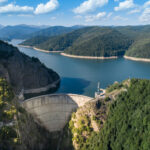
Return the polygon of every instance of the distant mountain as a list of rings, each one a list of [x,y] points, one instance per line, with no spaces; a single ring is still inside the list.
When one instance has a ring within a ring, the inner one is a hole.
[[[129,56],[139,58],[150,58],[150,25],[145,25],[141,26],[130,26],[120,27],[116,27],[114,28],[123,34],[133,39],[134,42],[133,43],[129,48],[127,52],[126,50],[126,55]]]
[[[75,55],[90,56],[122,56],[128,48],[132,42],[132,40],[116,30],[109,27],[87,27],[73,31],[69,33],[58,36],[54,36],[45,41],[46,40],[40,40],[32,43],[32,41],[28,42],[28,41],[23,42],[22,44],[35,46],[39,48],[51,51],[63,51],[66,53]]]
[[[150,25],[145,25],[141,26],[122,26],[114,27],[114,28],[123,34],[129,37],[130,37],[135,40],[138,39],[146,38],[150,38]]]
[[[6,26],[0,29],[0,39],[24,39],[28,37],[31,33],[39,31],[41,28],[41,27],[36,26],[32,27],[34,26],[22,25],[18,25],[14,26]]]
[[[109,27],[88,27],[87,29],[86,27],[84,33],[82,29],[80,30],[78,38],[74,40],[72,45],[68,46],[65,50],[65,53],[76,55],[87,56],[102,56],[106,57],[113,56],[123,56],[125,52],[131,44],[132,42],[132,40],[126,36],[122,34],[116,30]],[[72,32],[74,35],[78,34],[78,32],[74,31],[74,33]],[[67,40],[69,40],[68,36],[67,34]]]
[[[54,27],[50,27],[39,31],[32,34],[31,35],[32,37],[41,36],[47,36],[51,37],[52,36],[56,36],[62,34],[68,33],[76,29],[82,28],[82,26],[75,26],[71,27],[57,26],[52,26]]]
[[[1,30],[4,26],[0,24],[0,28]]]
[[[80,26],[76,25],[78,26],[67,27],[61,26],[57,26],[46,28],[44,29],[31,34],[30,37],[33,37],[26,40],[26,41],[22,43],[24,45],[35,46],[40,44],[48,39],[49,39],[49,37],[55,36],[68,33],[74,30],[81,28],[83,28],[83,26]]]

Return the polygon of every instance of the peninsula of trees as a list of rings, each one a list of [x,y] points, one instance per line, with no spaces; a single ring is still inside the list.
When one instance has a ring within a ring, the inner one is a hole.
[[[85,56],[106,57],[116,56],[118,57],[126,55],[126,56],[142,58],[150,58],[149,52],[150,54],[149,46],[150,42],[150,25],[146,25],[144,26],[134,26],[112,27],[100,27],[96,26],[90,27],[83,27],[79,29],[75,29],[74,31],[70,31],[70,33],[68,29],[68,33],[60,32],[56,35],[52,34],[47,34],[43,33],[37,34],[30,39],[30,38],[22,43],[21,44],[21,45],[30,46],[43,50],[50,51],[62,51],[62,52],[70,55]]]
[[[40,40],[42,39],[42,37],[38,37],[41,38],[38,41],[36,37],[22,43],[21,44],[21,45],[25,45],[34,46],[40,49],[42,49],[50,51],[63,51],[68,54],[78,55],[85,56],[102,56],[106,57],[111,56],[120,56],[124,55],[126,49],[131,45],[132,41],[131,39],[125,36],[121,33],[114,29],[106,27],[100,28],[102,27],[88,27],[80,29],[79,29],[66,34],[63,34],[58,36],[54,36],[47,39],[46,41],[44,37],[43,36],[44,41]],[[35,40],[37,40],[37,41],[36,43]],[[43,42],[38,43],[40,42],[39,41]]]

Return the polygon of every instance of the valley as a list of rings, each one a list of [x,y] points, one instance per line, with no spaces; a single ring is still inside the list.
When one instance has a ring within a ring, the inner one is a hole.
[[[137,49],[141,53],[143,46],[148,48],[148,39],[142,42],[137,47],[133,40],[112,29],[101,28],[98,35],[104,45],[103,51],[97,51],[97,55],[86,56],[86,52],[84,56],[70,51],[71,46],[63,51],[54,50],[50,51],[26,45],[22,45],[22,40],[14,39],[8,42],[0,41],[0,104],[0,132],[1,130],[0,139],[0,149],[12,150],[10,149],[20,150],[46,150],[50,149],[55,150],[106,150],[113,149],[111,150],[122,149],[127,150],[132,148],[139,150],[143,149],[146,150],[150,147],[149,142],[149,120],[149,85],[150,63],[145,59],[149,59],[148,52],[142,54],[145,58],[141,58],[146,61],[141,62],[140,54],[138,58],[127,56],[123,56],[134,54]],[[71,31],[71,36],[79,30],[87,30],[88,35],[90,40],[93,40],[93,30],[98,32],[99,28],[95,27],[90,27],[90,34],[88,29],[83,28]],[[103,88],[106,93],[102,96],[94,96],[95,93],[100,94],[99,88]],[[117,38],[118,45],[112,40],[111,50],[109,44],[111,37]],[[55,37],[51,37],[57,41],[52,44],[59,43]],[[130,133],[137,135],[134,139]],[[131,52],[125,50],[126,45]],[[96,88],[98,82],[100,82],[100,87]],[[133,59],[138,61],[132,61],[127,59]],[[118,40],[123,37],[119,44]],[[65,36],[70,33],[64,33]],[[106,35],[106,41],[103,39]],[[141,134],[141,127],[143,134]],[[80,41],[80,36],[78,40]],[[113,47],[114,43],[115,49]],[[114,139],[115,132],[116,135]]]

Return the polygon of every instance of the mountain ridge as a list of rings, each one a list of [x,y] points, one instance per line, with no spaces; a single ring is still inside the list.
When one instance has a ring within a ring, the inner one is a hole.
[[[50,84],[51,84],[60,79],[59,75],[51,69],[48,68],[43,64],[37,58],[33,57],[32,58],[22,53],[15,47],[5,42],[1,41],[0,42],[0,65],[1,63],[0,72],[0,76],[3,77],[7,78],[7,79],[11,84],[14,88],[16,92],[22,90],[20,89],[28,90],[32,89],[36,89],[48,86]],[[59,85],[60,80],[56,85],[56,87],[54,87],[51,89],[55,91],[59,86]],[[49,89],[45,90],[48,91],[48,90]]]
[[[64,51],[64,53],[76,55],[87,56],[102,56],[106,57],[111,56],[119,56],[123,55],[128,47],[132,41],[121,33],[114,29],[107,27],[99,27],[96,26],[92,27],[87,27],[79,29],[76,30],[68,33],[57,36],[53,36],[49,38],[45,41],[40,43],[39,41],[35,42],[36,40],[32,43],[32,41],[26,41],[20,44],[23,45],[31,45],[36,47],[37,48],[46,50],[51,51]],[[46,37],[42,38],[45,39]]]

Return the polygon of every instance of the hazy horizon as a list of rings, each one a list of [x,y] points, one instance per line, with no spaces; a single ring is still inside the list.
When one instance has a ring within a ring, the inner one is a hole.
[[[93,25],[95,24],[91,25],[81,25],[83,24],[79,25],[81,24],[67,25],[69,26],[65,25],[50,25],[44,24],[40,25],[28,24],[16,24],[12,25],[8,24],[6,25],[0,24],[1,25],[4,27],[9,26],[22,26],[20,25],[24,26],[22,25],[27,26],[31,26],[35,27],[33,26],[37,27],[35,26],[39,27],[43,27],[41,26],[45,27],[43,26],[48,27],[54,27],[59,26],[66,27],[81,26],[86,26],[84,27],[88,26],[86,27],[90,26],[88,27],[92,26],[107,27],[111,27],[126,26],[146,26],[150,25],[150,24],[145,24],[131,25]]]

